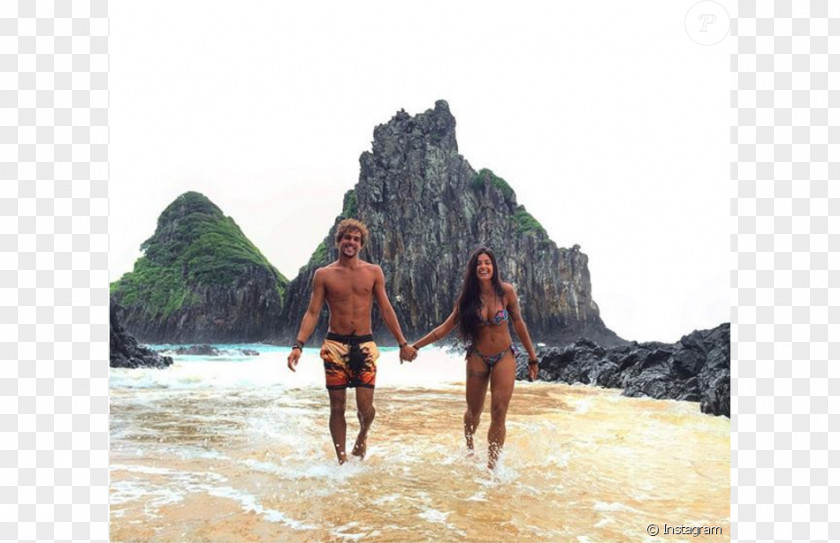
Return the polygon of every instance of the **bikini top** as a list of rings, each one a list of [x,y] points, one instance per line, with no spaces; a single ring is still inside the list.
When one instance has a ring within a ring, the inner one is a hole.
[[[482,326],[494,325],[498,326],[508,321],[509,317],[507,310],[503,308],[497,311],[492,320],[483,320],[479,322],[479,325]]]

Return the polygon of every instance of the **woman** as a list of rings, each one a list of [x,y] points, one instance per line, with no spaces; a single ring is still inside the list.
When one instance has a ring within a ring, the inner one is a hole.
[[[464,417],[464,431],[467,446],[471,454],[474,450],[473,439],[483,407],[488,384],[491,388],[491,422],[488,434],[488,469],[494,469],[505,441],[505,419],[514,386],[516,365],[515,361],[516,349],[512,342],[508,322],[512,321],[516,332],[529,354],[529,374],[532,380],[538,376],[538,364],[535,352],[524,321],[521,316],[515,291],[511,285],[500,280],[495,256],[490,249],[481,247],[471,255],[466,269],[460,295],[455,308],[445,321],[413,345],[417,349],[444,338],[458,325],[461,336],[469,343],[466,359],[466,395],[467,407]]]

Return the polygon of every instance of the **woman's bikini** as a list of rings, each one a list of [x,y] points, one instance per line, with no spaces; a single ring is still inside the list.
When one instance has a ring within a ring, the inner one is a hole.
[[[472,343],[467,350],[467,358],[473,353],[480,357],[490,371],[492,371],[493,367],[500,361],[509,350],[513,353],[514,357],[518,356],[518,351],[513,343],[507,348],[497,353],[490,355],[486,355],[478,351]],[[503,308],[497,311],[492,320],[484,320],[479,323],[480,326],[500,326],[506,324],[510,318],[507,310]]]

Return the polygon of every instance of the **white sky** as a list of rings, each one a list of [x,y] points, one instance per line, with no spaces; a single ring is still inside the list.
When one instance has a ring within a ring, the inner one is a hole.
[[[291,279],[308,259],[340,211],[343,194],[358,182],[360,153],[370,149],[373,129],[403,108],[412,115],[430,109],[438,98],[447,100],[456,119],[459,151],[476,170],[486,167],[508,180],[527,209],[539,220],[559,247],[578,245],[588,256],[594,296],[606,325],[625,339],[675,341],[683,334],[729,321],[729,136],[730,40],[708,47],[695,44],[686,33],[684,17],[695,1],[599,2],[409,2],[310,2],[292,5],[273,1],[148,1],[110,3],[110,267],[112,281],[131,269],[141,243],[154,232],[158,215],[176,196],[188,190],[203,192],[234,220],[277,268]]]

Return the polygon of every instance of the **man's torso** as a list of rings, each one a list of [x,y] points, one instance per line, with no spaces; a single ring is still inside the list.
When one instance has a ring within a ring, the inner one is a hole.
[[[322,268],[324,276],[325,298],[330,311],[329,324],[329,331],[345,335],[353,334],[362,335],[371,334],[371,315],[374,289],[376,281],[376,266],[360,260],[357,265],[353,267],[342,266],[335,263]]]

